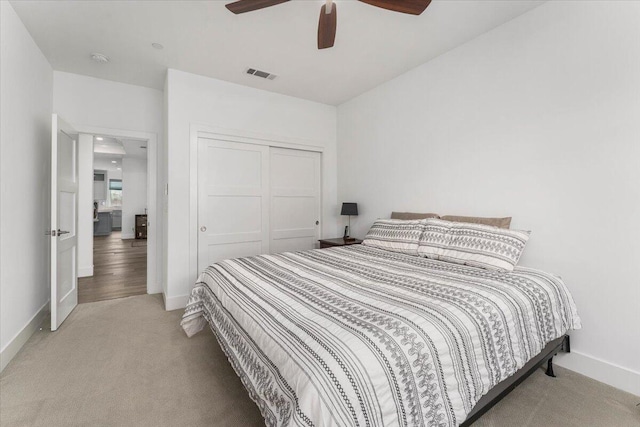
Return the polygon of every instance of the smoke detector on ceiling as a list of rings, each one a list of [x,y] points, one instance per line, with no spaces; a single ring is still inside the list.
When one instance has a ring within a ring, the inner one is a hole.
[[[273,74],[264,71],[258,70],[251,68],[250,68],[246,70],[246,73],[249,74],[259,77],[271,80],[274,80],[277,76]]]
[[[93,61],[100,63],[107,63],[109,62],[109,58],[107,56],[100,53],[92,53],[90,56]]]

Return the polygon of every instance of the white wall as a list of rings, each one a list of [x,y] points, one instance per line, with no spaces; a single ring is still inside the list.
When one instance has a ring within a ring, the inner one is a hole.
[[[86,134],[80,134],[78,138],[78,230],[77,234],[78,240],[78,277],[85,277],[93,275],[93,231],[94,227],[93,214],[93,136]]]
[[[392,209],[478,216],[513,216],[512,227],[533,230],[521,263],[561,274],[574,296],[583,322],[583,329],[572,334],[572,354],[560,359],[563,365],[640,395],[640,136],[640,2],[557,2],[547,3],[339,107],[338,112],[339,167],[339,200],[358,201],[361,213],[354,225],[354,234],[362,237],[375,217],[388,217]]]
[[[56,71],[54,72],[53,103],[54,111],[71,124],[79,128],[100,128],[106,133],[111,129],[156,134],[158,147],[149,147],[149,155],[156,155],[157,165],[163,165],[163,93],[157,90],[90,77]],[[156,210],[157,219],[149,211],[150,230],[157,224],[156,236],[149,236],[148,256],[157,260],[156,269],[149,272],[148,280],[152,283],[152,292],[160,292],[163,272],[162,257],[163,234],[161,225],[163,221],[163,198],[162,187],[158,185],[152,190],[157,197]],[[166,169],[158,167],[156,171],[150,171],[157,176],[157,182],[165,182],[163,174]]]
[[[70,124],[135,131],[143,131],[162,135],[162,92],[153,89],[58,71],[54,71],[54,110]]]
[[[122,160],[122,182],[123,186],[122,197],[122,239],[131,239],[135,237],[135,214],[144,214],[147,207],[147,158],[125,157]]]
[[[332,237],[337,232],[335,224],[337,215],[336,182],[336,107],[329,106],[178,71],[169,69],[167,77],[166,101],[167,113],[168,210],[167,237],[167,280],[165,294],[165,301],[168,309],[184,306],[195,281],[197,271],[191,271],[189,260],[190,228],[198,226],[190,223],[190,124],[194,123],[278,137],[304,139],[311,145],[323,145],[323,235]]]
[[[0,249],[2,264],[0,271],[0,371],[5,366],[35,329],[48,305],[49,295],[48,257],[49,239],[44,232],[49,228],[50,156],[52,96],[52,69],[9,3],[3,0],[0,4],[0,90],[2,94],[0,104]]]

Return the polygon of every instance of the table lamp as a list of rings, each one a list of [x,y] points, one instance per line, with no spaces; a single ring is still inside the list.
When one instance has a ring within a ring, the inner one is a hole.
[[[358,210],[357,203],[343,202],[341,210],[341,215],[345,215],[349,216],[349,225],[345,227],[344,236],[343,236],[345,240],[355,240],[355,238],[349,237],[350,231],[350,220],[351,216],[358,216]]]

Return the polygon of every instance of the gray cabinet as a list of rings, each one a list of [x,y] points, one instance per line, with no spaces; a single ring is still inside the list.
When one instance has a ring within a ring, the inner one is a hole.
[[[98,221],[94,222],[94,236],[107,236],[111,234],[112,230],[112,217],[111,212],[98,212]]]
[[[122,212],[123,211],[114,209],[112,212],[112,230],[116,231],[120,231],[122,226]]]

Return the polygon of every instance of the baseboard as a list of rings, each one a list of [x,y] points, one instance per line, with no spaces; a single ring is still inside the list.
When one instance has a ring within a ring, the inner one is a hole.
[[[85,267],[79,267],[78,270],[78,277],[89,277],[93,276],[93,265]]]
[[[640,373],[591,356],[586,355],[577,351],[571,350],[571,353],[560,353],[554,358],[554,362],[558,365],[579,373],[619,389],[640,397]]]
[[[189,295],[184,295],[172,297],[168,297],[163,291],[163,296],[165,304],[166,311],[170,311],[174,310],[183,309],[185,308],[189,299]]]
[[[9,342],[0,352],[0,372],[4,369],[32,335],[40,326],[47,315],[49,311],[49,301],[47,301],[30,320]]]
[[[122,232],[121,235],[121,239],[134,239],[135,237],[135,233],[126,233]]]

